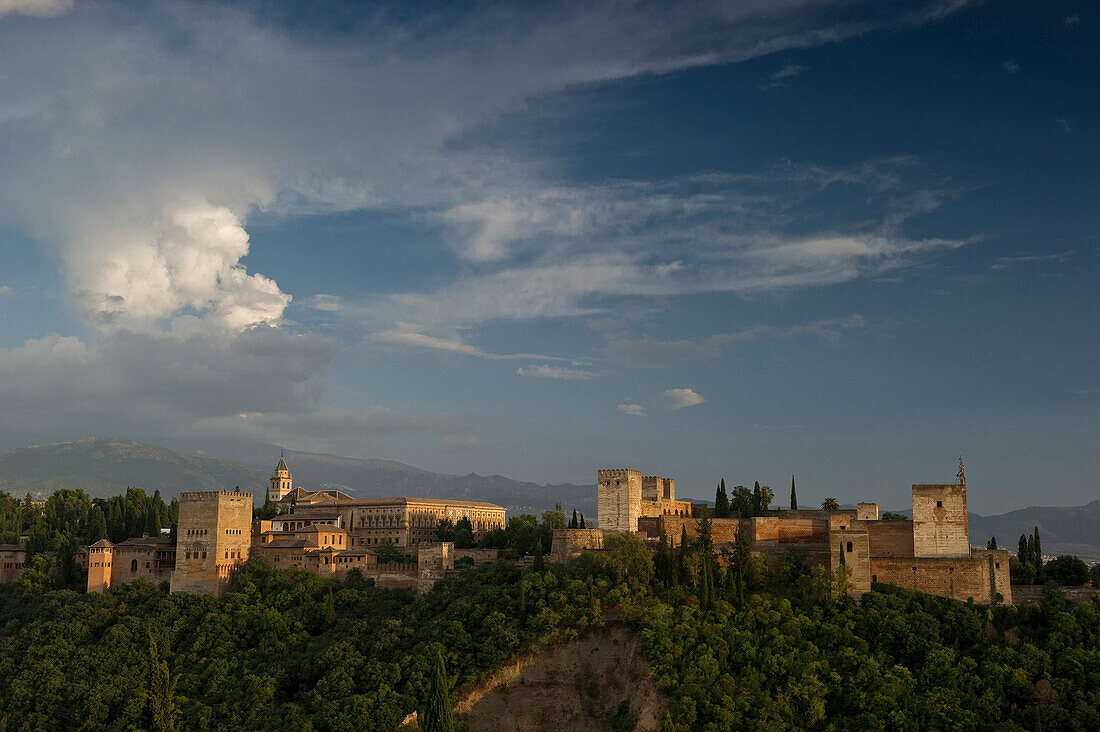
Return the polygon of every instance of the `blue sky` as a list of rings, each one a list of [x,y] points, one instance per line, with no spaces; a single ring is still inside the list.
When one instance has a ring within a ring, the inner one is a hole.
[[[1100,18],[1089,3],[845,2],[470,4],[121,3],[17,0],[0,6],[0,395],[2,447],[96,436],[138,438],[173,446],[246,439],[361,457],[383,457],[449,473],[497,473],[540,482],[590,482],[597,467],[629,466],[676,477],[682,494],[709,497],[716,482],[785,485],[796,472],[803,503],[829,496],[905,507],[910,483],[952,480],[956,456],[966,456],[973,509],[989,514],[1029,504],[1078,504],[1097,498],[1098,345],[1097,244],[1100,240]]]

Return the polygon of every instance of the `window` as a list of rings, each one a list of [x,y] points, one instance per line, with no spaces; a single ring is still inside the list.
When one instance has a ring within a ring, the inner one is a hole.
[[[877,575],[872,575],[872,583],[877,582]]]
[[[850,540],[846,545],[846,552],[851,553],[853,550],[853,544]]]
[[[1000,565],[999,562],[995,562],[995,568],[999,569]]]
[[[942,508],[943,506],[943,505],[942,501],[937,501],[936,506],[938,508]]]

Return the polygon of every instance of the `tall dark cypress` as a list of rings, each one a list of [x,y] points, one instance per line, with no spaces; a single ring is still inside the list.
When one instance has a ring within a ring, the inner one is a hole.
[[[451,713],[450,688],[441,651],[437,648],[432,666],[428,692],[423,713],[418,721],[420,729],[424,732],[454,732],[454,725]]]
[[[1033,560],[1037,568],[1042,567],[1043,563],[1042,554],[1041,541],[1037,525],[1034,529],[1034,537]]]
[[[1025,534],[1021,534],[1019,539],[1018,548],[1018,553],[1017,557],[1019,562],[1022,564],[1031,564],[1028,545],[1028,539]]]
[[[724,483],[724,479],[722,479],[716,490],[715,507],[715,514],[716,518],[727,518],[729,514],[729,503],[728,496]]]
[[[798,510],[795,482],[795,477],[792,473],[791,491],[790,498],[790,507],[792,511]]]
[[[575,529],[579,528],[579,523],[577,511],[574,507],[571,520],[569,526],[570,529]]]

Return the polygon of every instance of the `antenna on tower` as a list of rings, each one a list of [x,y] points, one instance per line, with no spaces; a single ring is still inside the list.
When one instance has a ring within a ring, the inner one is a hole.
[[[959,459],[959,466],[957,476],[959,480],[959,484],[963,486],[966,484],[965,477],[965,470],[963,460],[963,458],[960,454]]]

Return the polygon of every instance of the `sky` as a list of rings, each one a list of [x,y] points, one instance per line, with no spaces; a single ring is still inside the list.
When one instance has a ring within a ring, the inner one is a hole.
[[[783,502],[795,474],[801,502],[876,500],[887,510],[908,506],[910,483],[953,482],[959,455],[966,460],[971,509],[987,515],[1029,505],[1077,505],[1099,498],[1100,356],[1100,8],[1088,2],[742,0],[737,2],[357,3],[63,0],[0,0],[0,449],[102,436],[175,446],[250,441],[356,457],[386,458],[441,472],[495,474],[540,482],[593,482],[597,467],[629,467],[676,478],[681,496],[712,497],[716,482],[770,484]]]

